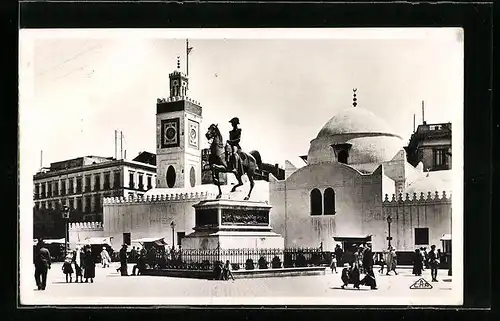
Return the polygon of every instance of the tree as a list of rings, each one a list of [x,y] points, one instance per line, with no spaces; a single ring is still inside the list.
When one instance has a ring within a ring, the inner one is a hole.
[[[37,209],[33,208],[33,228],[34,238],[61,238],[65,236],[65,225],[60,210],[48,209],[43,208]]]

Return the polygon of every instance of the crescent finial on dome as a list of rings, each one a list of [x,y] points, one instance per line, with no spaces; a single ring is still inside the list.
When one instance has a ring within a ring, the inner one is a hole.
[[[356,96],[357,88],[353,88],[353,107],[356,107],[357,105],[357,100]]]

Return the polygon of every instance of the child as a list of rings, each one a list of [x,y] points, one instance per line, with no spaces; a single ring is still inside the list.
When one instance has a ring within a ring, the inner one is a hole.
[[[338,273],[336,269],[337,263],[336,255],[334,254],[332,254],[332,261],[330,265],[331,271],[332,269],[332,275],[333,273],[333,272]]]
[[[72,263],[72,257],[71,255],[67,255],[63,264],[62,268],[63,272],[65,275],[66,279],[66,283],[68,283],[68,278],[70,284],[72,281],[72,275],[74,271],[73,272]]]
[[[225,265],[223,269],[223,279],[226,280],[228,280],[230,276],[234,282],[234,280],[235,280],[233,275],[231,271],[231,265],[229,260],[227,260]]]

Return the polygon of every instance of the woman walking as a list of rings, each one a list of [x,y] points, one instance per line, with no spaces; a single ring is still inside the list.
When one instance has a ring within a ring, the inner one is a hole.
[[[397,260],[397,258],[395,248],[391,246],[388,253],[387,260],[387,271],[386,275],[389,275],[389,272],[393,271],[395,274],[395,275],[399,274],[396,272]]]
[[[420,249],[416,248],[414,256],[413,269],[412,273],[416,276],[421,276],[423,267],[422,256],[420,252]]]

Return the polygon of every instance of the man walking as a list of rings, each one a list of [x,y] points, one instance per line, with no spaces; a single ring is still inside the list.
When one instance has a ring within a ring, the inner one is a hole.
[[[336,259],[337,259],[337,266],[340,267],[344,266],[343,257],[343,251],[339,244],[337,244],[334,251]]]
[[[37,246],[36,254],[35,259],[35,278],[38,290],[45,290],[46,286],[46,282],[48,270],[51,268],[51,258],[49,250],[45,247],[42,239],[39,239]]]
[[[364,250],[363,254],[362,263],[364,272],[365,271],[366,275],[364,279],[364,284],[368,286],[372,289],[377,289],[375,276],[373,270],[373,264],[374,266],[373,257],[373,253],[371,249],[372,245],[371,243],[367,243],[367,245]]]
[[[101,253],[100,252],[102,267],[105,268],[110,266],[111,258],[109,254],[106,249],[106,247],[103,247]]]
[[[124,276],[128,276],[127,261],[127,245],[123,243],[122,247],[119,252],[120,263],[120,267],[121,275]]]
[[[430,266],[432,282],[438,282],[437,277],[438,268],[439,264],[439,259],[436,250],[436,246],[432,244],[431,249],[431,250],[428,254],[429,268]]]

